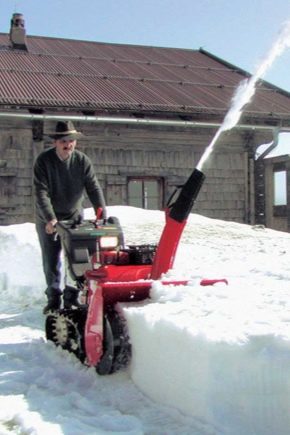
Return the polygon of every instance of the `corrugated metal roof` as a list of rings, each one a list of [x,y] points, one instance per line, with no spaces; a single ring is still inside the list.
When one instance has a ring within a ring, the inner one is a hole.
[[[9,38],[8,34],[0,34],[0,105],[28,107],[62,108],[86,110],[105,109],[109,110],[160,111],[184,114],[191,114],[203,112],[224,114],[228,109],[234,92],[241,80],[246,77],[247,73],[202,50],[195,50],[113,44],[32,36],[27,36],[28,52],[10,48]],[[252,102],[247,107],[245,112],[259,116],[278,116],[288,119],[290,111],[290,94],[262,81]]]

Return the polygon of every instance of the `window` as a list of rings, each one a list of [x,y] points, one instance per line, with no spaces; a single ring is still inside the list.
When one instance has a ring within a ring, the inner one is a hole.
[[[287,175],[285,170],[280,170],[282,171],[274,171],[274,206],[278,206],[287,205],[287,179],[286,175]]]
[[[132,177],[128,179],[128,205],[140,208],[155,210],[160,210],[163,206],[163,181],[161,178],[145,177]]]

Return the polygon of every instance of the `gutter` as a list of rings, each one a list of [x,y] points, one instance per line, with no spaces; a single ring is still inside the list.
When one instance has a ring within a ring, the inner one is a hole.
[[[273,139],[273,140],[264,151],[256,160],[262,160],[273,150],[277,147],[279,139],[279,131],[278,129],[274,130]]]
[[[57,115],[35,114],[26,113],[6,112],[0,112],[0,118],[9,118],[18,119],[50,121],[65,120],[69,120],[79,122],[87,122],[111,124],[121,124],[140,125],[163,126],[188,127],[191,128],[199,127],[210,128],[218,128],[223,124],[221,123],[194,121],[171,120],[153,119],[145,119],[125,117],[88,116],[84,115],[80,116],[76,115]],[[276,130],[278,126],[259,125],[237,124],[234,128],[250,130]],[[290,127],[282,128],[281,126],[281,130],[286,131],[290,131]]]

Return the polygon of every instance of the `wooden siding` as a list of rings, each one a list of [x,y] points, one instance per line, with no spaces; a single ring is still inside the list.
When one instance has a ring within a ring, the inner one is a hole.
[[[175,186],[183,183],[197,164],[204,150],[215,134],[215,129],[203,128],[185,129],[173,127],[110,125],[92,123],[74,124],[87,136],[78,143],[78,148],[87,153],[92,160],[104,192],[108,205],[127,205],[127,177],[149,175],[163,178],[166,198],[170,195]],[[206,179],[195,205],[193,211],[209,217],[240,222],[249,222],[249,204],[248,155],[247,148],[271,141],[271,132],[252,134],[250,146],[243,132],[236,129],[229,133],[225,133],[204,168]],[[33,162],[41,150],[53,144],[46,135],[43,141],[33,140],[35,130],[32,121],[16,120],[2,120],[0,124],[0,225],[33,221],[33,199],[32,176]],[[54,123],[46,121],[44,127],[44,134],[54,131]]]

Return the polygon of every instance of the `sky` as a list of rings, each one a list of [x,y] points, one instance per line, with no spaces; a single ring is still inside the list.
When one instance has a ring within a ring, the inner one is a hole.
[[[10,20],[14,12],[24,13],[27,35],[35,35],[104,42],[195,49],[202,48],[219,57],[251,73],[270,49],[284,22],[290,20],[290,1],[283,0],[247,0],[105,0],[0,0],[0,32],[8,33],[10,28]],[[289,72],[290,54],[288,49],[274,64],[265,77],[266,80],[290,92],[290,77]]]
[[[206,218],[191,212],[179,245],[173,268],[164,275],[162,280],[187,279],[188,285],[174,286],[165,285],[159,280],[153,283],[149,299],[138,303],[125,303],[118,307],[125,317],[132,347],[132,359],[127,367],[113,375],[99,376],[94,369],[81,364],[76,357],[46,341],[44,331],[44,279],[41,267],[40,252],[34,225],[30,223],[0,227],[0,435],[273,435],[289,435],[290,419],[290,303],[289,292],[290,270],[290,234],[264,228]],[[123,206],[108,207],[109,215],[118,217],[122,226],[127,244],[157,243],[164,224],[164,213]],[[210,286],[199,285],[204,278],[228,280]],[[93,218],[93,209],[86,209],[86,217]]]

